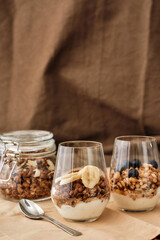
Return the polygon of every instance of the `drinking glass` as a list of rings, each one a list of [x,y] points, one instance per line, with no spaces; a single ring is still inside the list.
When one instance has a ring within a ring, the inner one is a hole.
[[[85,221],[90,222],[95,220],[101,215],[107,204],[110,196],[109,183],[107,178],[106,165],[103,150],[102,144],[98,142],[88,141],[70,141],[59,144],[55,171],[51,194],[52,199],[59,213],[66,219],[74,221]]]
[[[123,136],[121,137],[117,137],[115,140],[113,153],[111,161],[110,178],[110,183],[111,193],[114,200],[120,210],[131,211],[147,211],[152,210],[155,206],[159,197],[160,193],[160,180],[159,161],[159,157],[157,145],[155,137],[145,136]]]

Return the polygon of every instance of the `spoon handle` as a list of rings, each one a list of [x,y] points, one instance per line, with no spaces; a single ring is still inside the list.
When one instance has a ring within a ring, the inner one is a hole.
[[[66,232],[73,236],[78,236],[82,235],[82,233],[75,230],[66,226],[63,224],[45,215],[41,216],[41,217],[49,221],[54,224],[58,227],[65,231]]]

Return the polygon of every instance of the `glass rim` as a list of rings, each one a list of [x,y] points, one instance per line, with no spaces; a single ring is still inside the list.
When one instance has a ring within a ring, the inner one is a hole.
[[[123,136],[119,136],[115,138],[116,141],[120,141],[127,142],[136,141],[136,137],[137,139],[137,140],[141,142],[156,141],[156,137],[150,136],[136,135],[125,135]]]
[[[81,149],[86,148],[95,148],[102,147],[102,143],[97,141],[93,141],[81,140],[77,140],[73,141],[66,141],[59,143],[59,147],[68,148],[75,148],[73,149],[77,148]],[[86,146],[84,145],[85,146],[80,146],[76,145],[77,143],[80,144],[85,144],[86,142]],[[92,144],[89,146],[87,146],[87,144]],[[71,145],[71,146],[69,145],[70,143]],[[75,143],[75,147],[74,145]]]

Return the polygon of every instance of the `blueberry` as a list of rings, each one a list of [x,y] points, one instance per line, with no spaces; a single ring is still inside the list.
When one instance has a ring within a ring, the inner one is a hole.
[[[132,162],[131,162],[127,160],[126,160],[122,162],[120,171],[122,171],[130,168],[131,166],[132,168]]]
[[[158,165],[156,161],[155,160],[151,160],[147,163],[150,164],[156,169],[158,168]]]
[[[133,169],[134,168],[140,168],[141,164],[141,161],[138,159],[134,159],[132,162]]]
[[[128,172],[128,177],[131,178],[129,177],[138,178],[139,177],[139,173],[138,170],[134,169],[130,169]]]

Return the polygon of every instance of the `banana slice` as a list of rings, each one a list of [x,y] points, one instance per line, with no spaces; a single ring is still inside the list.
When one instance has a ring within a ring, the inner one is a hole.
[[[99,168],[96,168],[98,167],[88,165],[88,166],[85,167],[80,171],[82,175],[81,177],[82,181],[85,186],[85,187],[92,188],[99,182],[100,178],[100,172]]]
[[[100,172],[99,168],[98,168],[94,166],[89,165],[87,166],[86,166],[78,172],[74,172],[67,174],[64,175],[55,179],[55,183],[60,182],[60,185],[63,185],[77,180],[82,179],[82,181],[85,187],[92,188],[99,182],[100,178]]]
[[[73,179],[71,178],[75,179],[74,178],[77,180],[81,178],[81,174],[78,173],[80,172],[74,172],[76,173],[72,173],[66,174],[62,176],[55,179],[55,183],[59,182],[60,181],[64,180],[69,181],[66,179]],[[62,185],[61,183],[60,185]]]
[[[81,176],[77,174],[78,175],[75,174],[73,175],[68,178],[63,179],[60,181],[60,185],[62,185],[73,182],[74,181],[78,180],[82,177]]]

